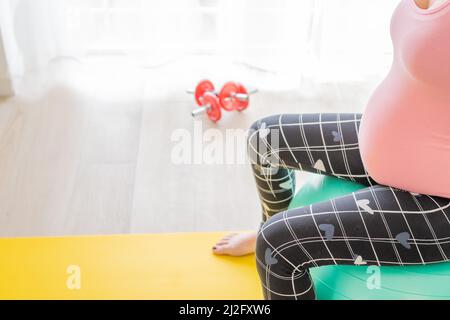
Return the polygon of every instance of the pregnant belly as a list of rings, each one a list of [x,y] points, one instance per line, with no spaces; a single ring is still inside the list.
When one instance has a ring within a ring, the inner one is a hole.
[[[433,92],[418,84],[414,85],[399,81],[395,82],[388,78],[376,91],[368,105],[362,121],[359,135],[360,141],[361,155],[366,169],[371,177],[378,183],[420,194],[425,194],[450,198],[450,97]]]

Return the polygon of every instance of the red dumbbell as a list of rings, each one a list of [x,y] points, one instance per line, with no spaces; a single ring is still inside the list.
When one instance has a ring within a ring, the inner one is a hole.
[[[194,93],[195,97],[195,99],[198,105],[201,106],[203,105],[202,99],[204,95],[208,92],[212,93],[216,95],[214,84],[209,80],[202,80],[197,86]]]
[[[199,83],[194,91],[188,91],[188,93],[195,95],[195,99],[199,107],[192,112],[193,117],[206,112],[208,116],[212,121],[216,122],[221,119],[221,108],[227,111],[242,111],[248,108],[250,100],[250,95],[257,93],[257,90],[253,90],[252,92],[248,92],[246,88],[242,84],[231,82],[226,83],[218,95],[212,82],[208,80],[204,80]]]
[[[211,120],[215,122],[219,121],[222,115],[221,110],[220,102],[215,92],[215,88],[211,81],[207,80],[202,80],[197,86],[194,93],[196,101],[199,106],[198,108],[192,111],[192,116],[194,117],[201,114],[206,113]]]
[[[220,102],[223,108],[228,111],[232,111],[236,110],[238,111],[242,111],[248,108],[250,100],[250,95],[257,92],[255,90],[250,94],[242,84],[233,82],[229,82],[224,85],[219,95]]]

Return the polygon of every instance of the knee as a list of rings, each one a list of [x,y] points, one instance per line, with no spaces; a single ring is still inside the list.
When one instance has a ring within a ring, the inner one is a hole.
[[[269,117],[263,118],[253,123],[249,128],[247,137],[248,153],[251,161],[258,164],[262,161],[261,157],[270,155],[270,153],[273,147],[278,140],[276,133],[278,131],[275,127],[278,122],[278,116],[271,116]]]
[[[311,279],[303,266],[307,261],[307,257],[298,250],[299,242],[293,236],[286,224],[285,215],[282,213],[273,217],[263,225],[257,238],[256,245],[257,268],[265,297],[269,299],[314,299],[315,297]]]
[[[257,236],[255,252],[257,261],[259,267],[264,268],[268,265],[270,265],[267,260],[266,257],[266,251],[273,258],[275,258],[273,253],[273,248],[271,245],[270,240],[272,239],[267,239],[266,235],[263,233],[263,229],[266,224],[264,224],[261,229]]]
[[[253,123],[250,127],[248,131],[249,131],[249,138],[251,135],[251,133],[258,131],[260,127],[263,120],[264,119],[260,119],[254,122]]]
[[[247,136],[247,140],[248,144],[257,147],[258,145],[258,141],[260,140],[261,132],[262,128],[263,130],[263,126],[262,124],[264,119],[259,119],[261,120],[256,121],[252,124],[248,130]]]
[[[254,122],[251,126],[248,131],[247,138],[247,151],[249,159],[250,160],[252,164],[260,164],[261,157],[260,156],[260,138],[261,120]]]
[[[271,267],[272,270],[276,269],[280,266],[284,265],[286,262],[284,258],[286,258],[285,249],[286,251],[286,244],[290,243],[289,233],[283,220],[283,214],[279,213],[271,218],[263,224],[258,234],[256,241],[256,251],[255,249],[258,265],[262,268]]]
[[[285,213],[279,213],[265,222],[261,228],[256,241],[256,255],[260,269],[269,267],[278,274],[287,276],[292,274],[292,272],[301,270],[310,266],[314,257],[320,253],[314,251],[321,246],[312,244],[308,241],[314,230],[312,224],[298,222],[286,221],[293,214]],[[305,237],[298,236],[305,235]]]
[[[263,118],[262,118],[256,121],[250,126],[248,135],[249,139],[256,135],[257,136],[261,137],[269,135],[273,132],[274,127],[279,125],[278,124],[280,115],[272,115],[274,116],[270,116]]]

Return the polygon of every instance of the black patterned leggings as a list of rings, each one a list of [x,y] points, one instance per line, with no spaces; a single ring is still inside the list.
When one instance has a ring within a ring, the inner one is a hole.
[[[378,185],[368,175],[361,160],[358,141],[358,133],[361,114],[305,114],[301,115],[279,115],[262,119],[253,125],[249,134],[249,153],[262,205],[264,223],[259,231],[256,250],[257,265],[265,297],[269,299],[314,299],[316,294],[307,268],[334,264],[345,265],[359,265],[396,266],[433,263],[449,261],[450,253],[450,199],[415,194],[385,186]],[[301,170],[344,178],[367,185],[367,188],[349,195],[298,209],[286,211],[294,194],[295,186],[294,170]]]

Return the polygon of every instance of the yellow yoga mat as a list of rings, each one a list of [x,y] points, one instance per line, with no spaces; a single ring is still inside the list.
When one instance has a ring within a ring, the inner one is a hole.
[[[0,239],[0,299],[157,299],[220,299],[229,300],[252,299],[262,299],[262,294],[256,271],[254,256],[248,256],[243,258],[217,257],[211,254],[211,247],[214,242],[224,236],[224,233],[195,233],[188,234],[130,235],[84,237]]]

